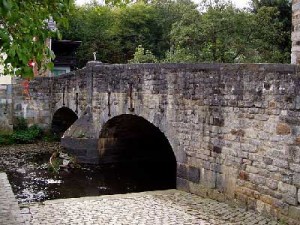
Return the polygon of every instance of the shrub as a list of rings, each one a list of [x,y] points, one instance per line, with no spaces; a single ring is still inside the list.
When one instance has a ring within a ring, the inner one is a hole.
[[[19,129],[19,130],[14,131],[13,135],[12,133],[12,138],[15,143],[25,144],[28,143],[32,143],[41,137],[42,131],[37,125],[34,125],[24,130]]]
[[[27,130],[28,128],[28,124],[26,119],[22,117],[17,117],[16,119],[15,117],[14,128],[13,126],[14,130],[18,131],[19,130]]]
[[[150,50],[146,50],[141,46],[143,45],[139,45],[136,49],[135,53],[134,54],[134,58],[128,61],[130,63],[157,63],[158,61],[151,51]]]
[[[43,136],[42,140],[46,142],[56,142],[60,141],[60,136],[58,135],[56,135],[52,133],[44,133]]]
[[[13,144],[14,140],[13,142],[12,135],[6,135],[0,134],[0,146],[3,145],[8,145]]]

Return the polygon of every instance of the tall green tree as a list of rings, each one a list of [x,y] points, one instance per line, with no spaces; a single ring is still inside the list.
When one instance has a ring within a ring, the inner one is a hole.
[[[253,16],[247,12],[236,9],[229,2],[208,7],[205,12],[200,13],[199,11],[195,10],[185,15],[182,20],[173,24],[173,28],[171,34],[173,42],[173,48],[174,54],[179,53],[181,59],[185,58],[181,56],[184,51],[187,55],[187,58],[202,62],[208,61],[211,62],[234,62],[243,60],[247,54],[247,45],[251,36],[252,30]]]
[[[189,0],[179,0],[175,1],[171,0],[158,0],[153,3],[155,10],[157,13],[157,23],[159,28],[162,32],[161,38],[159,41],[159,45],[157,46],[159,55],[158,53],[157,58],[163,59],[172,47],[171,32],[173,24],[180,21],[185,14],[193,13],[197,9],[197,5],[193,2]]]
[[[145,49],[149,49],[155,55],[160,55],[161,53],[159,48],[162,37],[162,30],[158,23],[157,12],[151,4],[147,4],[140,2],[124,8],[120,8],[116,11],[117,23],[115,28],[115,37],[119,40],[120,54],[121,58],[120,59],[121,62],[126,62],[133,57],[134,52],[138,45],[142,45]]]
[[[289,63],[290,59],[291,39],[292,15],[292,1],[288,0],[252,0],[251,4],[253,12],[257,14],[264,12],[272,10],[274,12],[272,16],[272,20],[274,25],[276,26],[280,23],[281,28],[276,32],[280,33],[280,38],[275,41],[270,43],[272,45],[276,44],[276,45],[279,50],[282,57],[278,62],[282,62]],[[264,9],[269,8],[271,9]]]
[[[169,53],[166,61],[177,59],[177,61],[187,61],[189,60],[199,62],[225,62],[229,63],[238,62],[275,62],[280,63],[289,62],[289,47],[283,49],[281,44],[285,42],[286,36],[284,22],[277,18],[280,12],[274,7],[262,7],[258,9],[256,13],[251,12],[244,10],[237,9],[230,3],[220,1],[212,6],[207,6],[205,11],[201,13],[197,11],[191,11],[187,14],[178,22],[174,23],[171,33],[173,47]]]
[[[112,28],[116,22],[115,16],[111,8],[106,6],[94,5],[87,5],[80,7],[76,7],[72,13],[68,17],[69,22],[69,26],[67,29],[63,29],[62,32],[63,38],[67,39],[83,41],[77,52],[78,67],[81,67],[85,65],[88,60],[93,60],[93,53],[96,52],[97,60],[104,62],[113,62],[113,46],[115,42],[112,38]]]
[[[4,61],[5,71],[7,71],[8,67],[17,68],[16,74],[18,74],[24,77],[32,76],[33,74],[32,68],[27,65],[30,60],[34,60],[39,66],[43,65],[47,66],[51,66],[51,63],[45,63],[45,59],[49,58],[52,56],[51,52],[45,43],[47,38],[55,36],[59,36],[58,30],[50,30],[47,25],[47,20],[53,18],[57,25],[60,26],[66,23],[64,16],[68,13],[69,9],[74,2],[71,0],[21,0],[17,1],[13,0],[0,0],[0,47],[2,54],[7,55]]]

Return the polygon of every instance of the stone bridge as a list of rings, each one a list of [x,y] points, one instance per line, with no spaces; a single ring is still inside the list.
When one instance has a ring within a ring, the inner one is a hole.
[[[82,162],[115,162],[119,160],[170,159],[176,162],[177,188],[183,190],[222,201],[232,202],[263,213],[297,223],[300,219],[300,82],[299,67],[294,65],[268,64],[166,64],[108,65],[90,61],[86,67],[73,73],[54,78],[36,78],[30,82],[30,96],[22,95],[22,85],[17,81],[11,88],[10,92],[3,91],[2,96],[0,116],[3,124],[13,121],[13,117],[20,116],[26,117],[30,123],[37,123],[46,128],[62,134],[62,145],[77,155]],[[124,143],[129,144],[134,150],[125,154],[122,151]],[[112,145],[117,145],[120,151],[113,150]]]

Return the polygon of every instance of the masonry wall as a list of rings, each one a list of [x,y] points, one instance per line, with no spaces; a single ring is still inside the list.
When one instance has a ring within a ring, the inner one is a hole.
[[[151,64],[129,65],[105,65],[97,63],[89,63],[86,68],[58,78],[42,78],[33,80],[30,84],[30,99],[18,92],[22,88],[16,84],[14,101],[14,115],[25,115],[33,121],[49,128],[53,114],[58,108],[67,107],[77,112],[79,119],[64,135],[70,140],[69,144],[82,143],[81,148],[90,146],[92,152],[97,153],[97,141],[85,146],[84,141],[97,140],[102,127],[109,119],[122,114],[133,114],[141,116],[159,128],[169,140],[177,160],[177,187],[182,190],[243,206],[271,216],[280,217],[292,224],[297,224],[300,218],[300,84],[299,67],[294,65],[260,64]],[[26,114],[23,105],[27,103]]]
[[[13,127],[12,110],[13,106],[12,97],[12,85],[10,84],[0,84],[0,132],[3,133],[8,133],[12,132]]]
[[[164,132],[172,147],[178,163],[178,175],[177,188],[190,192],[224,201],[235,202],[248,208],[257,210],[268,215],[293,218],[290,222],[299,220],[300,204],[300,150],[299,146],[300,132],[300,97],[299,92],[300,78],[297,72],[298,67],[287,65],[216,65],[210,64],[188,65],[126,65],[104,66],[99,65],[93,67],[93,122],[97,132],[101,131],[101,126],[109,119],[124,113],[132,113],[143,117],[158,127]]]

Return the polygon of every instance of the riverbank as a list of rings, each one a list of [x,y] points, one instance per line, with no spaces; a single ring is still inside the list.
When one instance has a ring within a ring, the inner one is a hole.
[[[12,169],[19,168],[24,165],[27,159],[42,154],[50,154],[59,149],[61,149],[60,143],[58,142],[36,142],[38,143],[30,144],[19,144],[3,146],[0,146],[0,171],[7,171]]]

